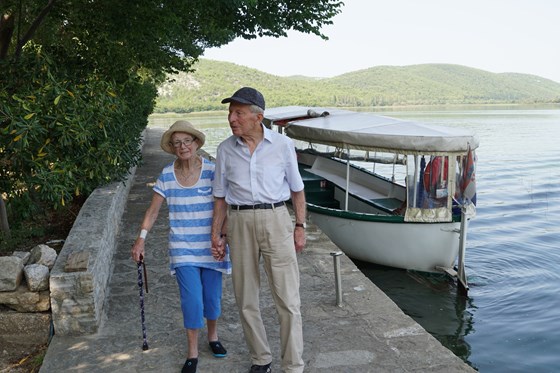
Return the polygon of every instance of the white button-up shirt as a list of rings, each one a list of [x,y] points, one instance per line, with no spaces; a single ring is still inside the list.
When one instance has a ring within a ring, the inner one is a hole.
[[[264,137],[251,155],[248,147],[239,137],[232,135],[221,143],[217,148],[215,176],[213,184],[213,191],[214,197],[225,198],[226,203],[230,205],[252,205],[262,203],[274,203],[290,199],[290,191],[298,192],[304,189],[304,185],[298,169],[297,158],[293,141],[286,136],[273,131],[263,126]]]

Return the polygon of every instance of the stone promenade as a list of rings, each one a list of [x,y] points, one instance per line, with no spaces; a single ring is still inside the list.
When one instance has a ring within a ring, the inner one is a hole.
[[[146,247],[146,262],[148,273],[148,292],[145,296],[145,314],[149,350],[143,351],[136,263],[130,259],[130,249],[152,195],[152,185],[164,165],[173,159],[158,147],[163,130],[149,128],[146,132],[146,142],[143,149],[144,163],[138,167],[127,199],[108,286],[102,320],[97,333],[76,337],[55,335],[50,344],[40,372],[45,373],[74,372],[180,372],[186,356],[186,334],[182,326],[182,318],[176,281],[169,273],[167,253],[167,209],[162,210],[156,224],[148,236]],[[299,258],[306,372],[475,372],[403,312],[356,268],[352,261],[344,255],[340,256],[342,295],[342,305],[337,307],[332,253],[339,250],[314,224],[307,224],[308,246]],[[228,357],[221,359],[214,358],[208,349],[205,330],[200,333],[199,372],[247,372],[251,364],[235,304],[230,277],[224,276],[223,311],[219,324],[220,339],[228,351]],[[262,311],[273,353],[272,372],[280,372],[279,329],[275,309],[263,271]]]

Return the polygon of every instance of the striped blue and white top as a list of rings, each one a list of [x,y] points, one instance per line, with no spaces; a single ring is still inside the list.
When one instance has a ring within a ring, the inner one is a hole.
[[[174,161],[165,167],[152,190],[165,198],[169,211],[169,223],[170,227],[169,238],[169,254],[171,275],[175,273],[175,268],[182,266],[194,266],[208,268],[220,271],[224,273],[231,273],[231,264],[228,251],[224,261],[216,261],[211,254],[211,231],[213,211],[213,203],[212,182],[214,178],[215,164],[204,158],[203,159],[200,177],[197,183],[190,187],[185,187],[179,184],[174,172]]]

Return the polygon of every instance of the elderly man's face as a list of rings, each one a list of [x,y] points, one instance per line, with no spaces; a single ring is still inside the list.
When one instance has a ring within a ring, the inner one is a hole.
[[[250,105],[235,103],[237,102],[231,102],[229,108],[228,120],[233,134],[236,136],[241,137],[252,134],[256,131],[260,131],[260,124],[262,120],[262,114],[253,113],[250,109]]]

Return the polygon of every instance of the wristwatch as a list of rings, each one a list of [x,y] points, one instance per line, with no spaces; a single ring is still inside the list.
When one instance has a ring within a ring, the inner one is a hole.
[[[304,223],[295,223],[295,227],[299,227],[305,229],[306,229],[306,224]]]

